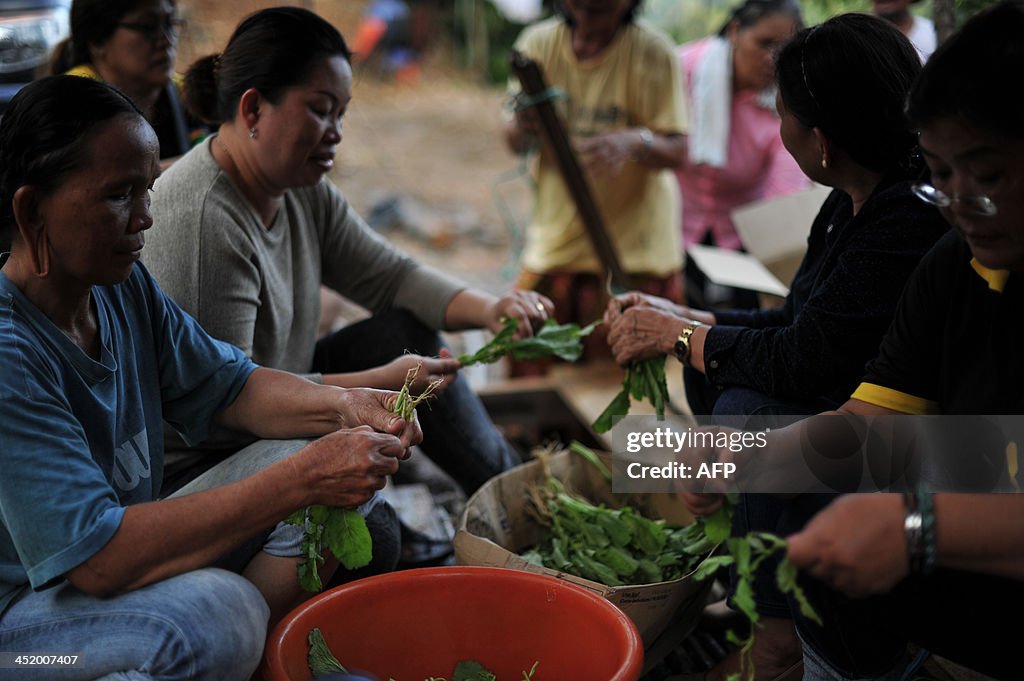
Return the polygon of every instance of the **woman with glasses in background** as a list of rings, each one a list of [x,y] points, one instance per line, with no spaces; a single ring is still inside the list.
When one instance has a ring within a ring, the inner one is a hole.
[[[118,88],[134,101],[158,135],[162,167],[188,150],[208,132],[203,125],[188,115],[181,101],[179,83],[174,74],[177,38],[182,23],[174,0],[74,0],[71,12],[71,36],[56,47],[51,67],[53,75],[65,73],[99,79]]]
[[[682,225],[684,250],[698,243],[736,250],[744,247],[732,219],[733,210],[755,201],[791,194],[811,186],[809,181],[782,143],[775,101],[775,73],[773,55],[803,24],[798,0],[746,0],[736,7],[718,34],[682,45],[678,51],[690,115],[687,164],[676,170],[684,205]],[[694,307],[720,306],[738,308],[759,308],[757,293],[741,289],[715,289],[691,258],[685,265],[687,301]]]

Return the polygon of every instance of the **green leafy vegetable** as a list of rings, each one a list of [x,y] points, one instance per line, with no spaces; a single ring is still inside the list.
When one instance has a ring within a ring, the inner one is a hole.
[[[474,353],[461,355],[457,358],[462,366],[493,363],[506,356],[519,360],[536,359],[552,355],[568,361],[577,361],[582,353],[582,338],[590,334],[601,322],[595,322],[583,328],[576,324],[559,324],[553,319],[548,319],[532,337],[515,339],[514,336],[519,323],[519,319],[509,318],[502,321],[504,325],[492,340]]]
[[[583,458],[596,468],[601,475],[610,483],[612,480],[612,473],[598,456],[596,453],[581,443],[574,440],[569,444],[569,450]]]
[[[735,565],[738,580],[732,602],[750,622],[750,633],[746,639],[741,639],[730,630],[729,640],[740,647],[740,672],[730,675],[728,681],[753,681],[755,674],[752,653],[759,620],[753,587],[755,573],[761,564],[778,551],[783,551],[783,556],[776,572],[776,582],[782,592],[791,595],[799,603],[802,614],[821,625],[821,620],[808,601],[797,581],[797,568],[785,557],[786,540],[768,532],[752,532],[742,537],[730,537],[732,503],[726,502],[718,511],[704,518],[703,526],[709,541],[724,540],[729,554],[709,558],[694,572],[694,578],[700,580],[713,576],[719,567]]]
[[[558,480],[550,476],[543,485],[531,489],[528,510],[546,530],[545,536],[539,545],[528,550],[522,555],[525,559],[540,565],[612,586],[649,584],[679,578],[693,569],[713,550],[703,531],[694,525],[680,528],[644,517],[628,506],[615,510],[567,495]]]
[[[314,679],[337,673],[347,674],[348,672],[335,657],[328,647],[319,628],[312,628],[307,637],[308,646],[307,661]],[[474,660],[465,660],[457,663],[451,677],[451,681],[497,681],[497,677],[479,662]],[[522,671],[521,681],[532,681],[540,661],[535,661],[529,671]],[[443,677],[429,676],[424,681],[448,681]]]
[[[284,520],[288,523],[305,527],[301,548],[303,560],[297,567],[298,582],[303,589],[314,593],[321,591],[323,587],[318,568],[324,563],[323,552],[325,545],[346,569],[353,570],[366,566],[372,559],[372,539],[364,518],[355,510],[317,505],[312,505],[294,512]],[[420,365],[410,370],[396,400],[390,410],[409,422],[413,417],[413,413],[417,405],[430,397],[441,383],[440,379],[429,384],[420,395],[411,395],[409,388],[418,374]]]
[[[321,591],[323,587],[318,568],[324,563],[323,550],[326,545],[346,569],[353,570],[368,565],[372,558],[372,538],[363,516],[354,510],[316,505],[311,505],[292,514],[284,521],[296,525],[301,525],[305,528],[301,548],[304,559],[298,566],[298,582],[303,589],[314,593]]]
[[[627,369],[620,391],[593,423],[594,430],[599,433],[609,432],[613,425],[613,417],[628,415],[632,399],[638,401],[646,398],[654,407],[658,419],[664,419],[665,407],[669,400],[668,390],[665,375],[665,357],[661,356],[633,363]]]
[[[314,678],[318,678],[336,673],[347,674],[347,670],[339,662],[327,646],[320,628],[313,628],[309,633],[307,638],[308,646],[307,662]]]
[[[452,681],[495,681],[497,677],[477,661],[469,660],[459,662],[454,669],[452,677]]]

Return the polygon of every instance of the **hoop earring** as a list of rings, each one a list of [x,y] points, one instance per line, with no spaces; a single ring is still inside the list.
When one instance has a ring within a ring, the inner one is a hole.
[[[40,226],[40,235],[36,240],[34,245],[32,261],[34,272],[38,278],[47,278],[50,268],[50,257],[47,240],[45,236],[42,232],[42,226]]]
[[[251,127],[248,132],[249,132],[249,136],[252,140],[257,138],[257,130],[255,127]]]

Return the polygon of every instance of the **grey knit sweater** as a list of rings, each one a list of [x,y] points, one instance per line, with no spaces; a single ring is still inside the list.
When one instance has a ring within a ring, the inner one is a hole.
[[[236,345],[259,364],[298,373],[310,371],[320,314],[319,288],[322,283],[374,313],[394,307],[407,309],[432,328],[441,329],[447,304],[464,285],[399,253],[369,228],[327,178],[312,187],[289,190],[271,227],[264,226],[255,211],[210,155],[211,137],[176,162],[155,184],[152,205],[155,226],[147,232],[143,260],[163,289],[213,336]]]

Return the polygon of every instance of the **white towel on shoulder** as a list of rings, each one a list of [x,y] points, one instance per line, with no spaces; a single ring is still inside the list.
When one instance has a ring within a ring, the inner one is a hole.
[[[691,163],[708,165],[723,169],[727,163],[730,130],[732,87],[732,45],[726,38],[716,37],[711,40],[694,72],[692,91],[692,107],[693,113],[688,138],[689,159]]]

